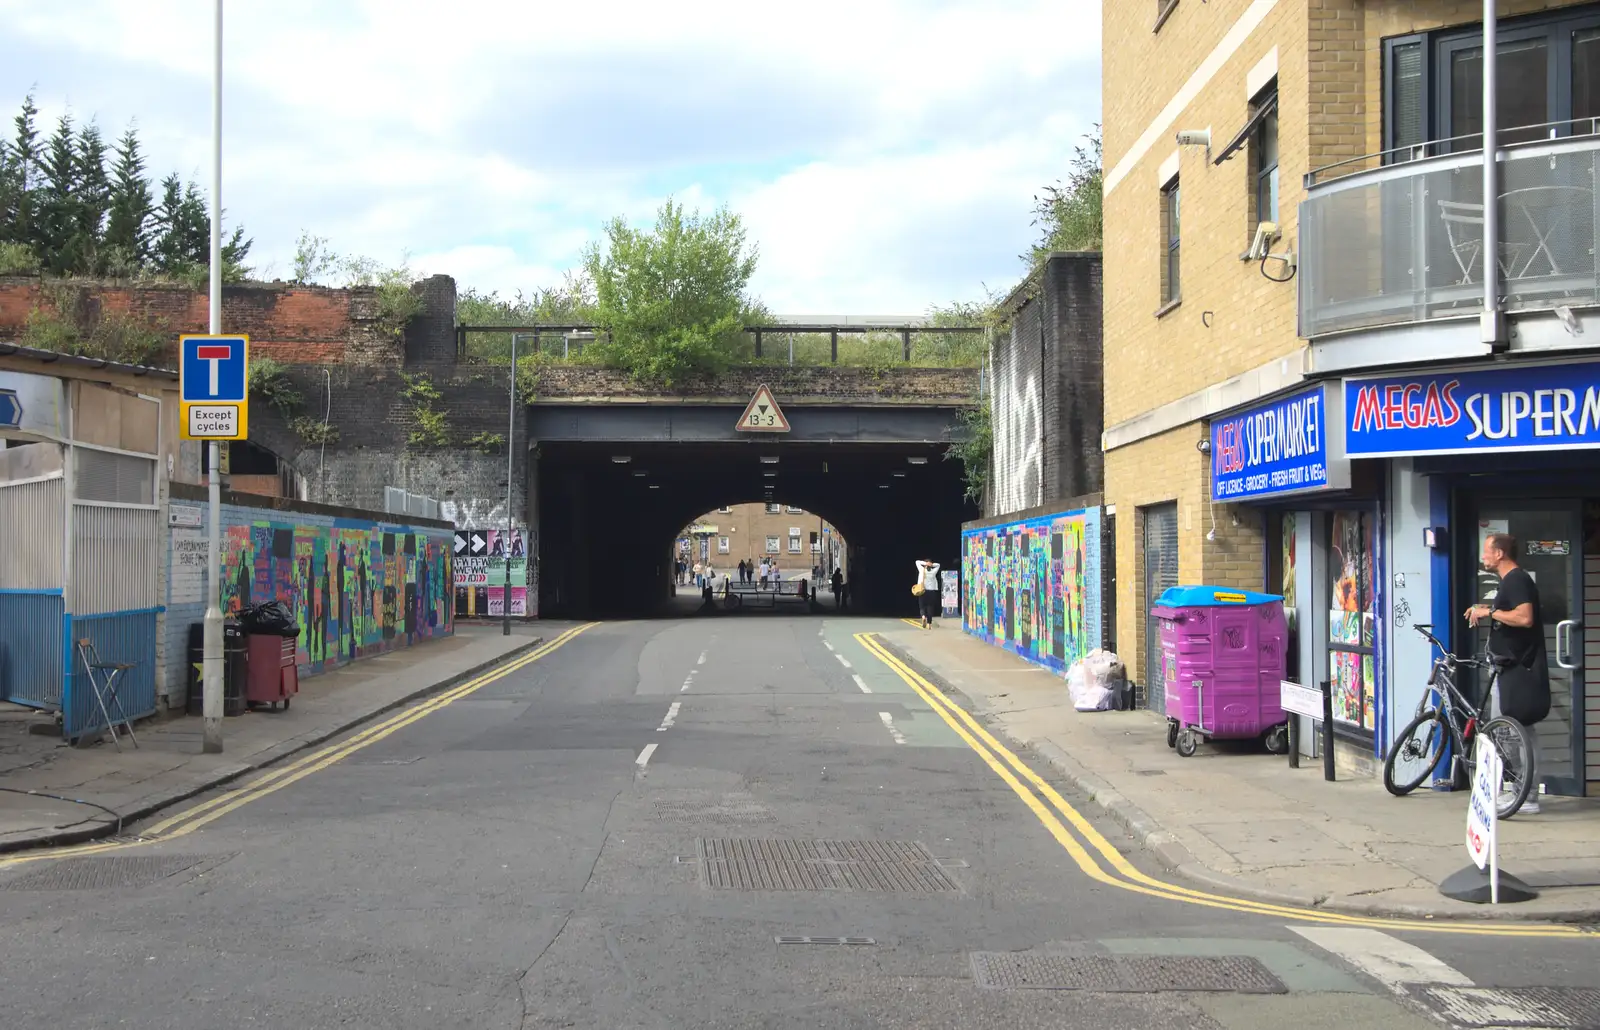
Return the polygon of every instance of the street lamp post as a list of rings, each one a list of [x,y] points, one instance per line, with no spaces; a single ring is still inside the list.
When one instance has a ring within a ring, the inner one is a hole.
[[[204,753],[221,753],[223,749],[222,725],[224,704],[224,636],[223,615],[220,608],[220,444],[214,440],[209,443],[209,513],[207,585],[208,603],[203,618],[202,693],[202,749]],[[210,199],[209,333],[214,336],[221,333],[222,272],[221,263],[221,158],[223,10],[222,0],[216,0],[214,19],[214,73],[212,97],[212,185]]]
[[[516,362],[518,333],[511,333],[509,421],[507,440],[507,529],[504,550],[504,588],[502,606],[502,636],[509,636],[511,631],[511,576],[513,517],[512,501],[514,477],[514,449],[516,398]]]

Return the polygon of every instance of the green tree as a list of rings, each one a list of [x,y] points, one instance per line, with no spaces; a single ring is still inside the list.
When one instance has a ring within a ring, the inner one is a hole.
[[[14,120],[17,135],[11,143],[0,143],[0,241],[31,249],[35,242],[33,209],[35,198],[33,192],[38,184],[40,157],[36,124],[37,109],[31,92],[25,99],[21,111]]]
[[[34,248],[46,271],[57,274],[69,274],[76,270],[72,266],[73,245],[79,227],[78,198],[80,171],[77,148],[77,134],[70,114],[63,114],[44,150],[41,185],[34,236]]]
[[[115,148],[116,158],[111,185],[109,217],[105,237],[108,266],[122,274],[134,273],[146,266],[151,258],[151,221],[154,210],[150,184],[146,176],[146,166],[135,130],[131,125],[125,132]]]
[[[1040,229],[1041,238],[1023,260],[1035,267],[1052,251],[1098,251],[1103,249],[1102,131],[1097,123],[1086,137],[1086,145],[1076,147],[1067,178],[1052,186],[1045,186],[1042,194],[1034,197],[1034,225]]]
[[[111,198],[111,185],[105,166],[107,150],[99,127],[91,121],[79,130],[76,148],[77,173],[76,224],[64,262],[74,274],[96,275],[103,271],[102,247]]]
[[[591,244],[584,256],[584,271],[595,288],[595,319],[612,337],[606,351],[611,361],[638,377],[668,385],[692,374],[717,372],[726,367],[741,343],[743,322],[752,305],[744,293],[756,266],[756,249],[748,244],[741,218],[724,208],[705,218],[669,200],[660,209],[652,230],[635,230],[618,216],[605,225],[605,242]]]

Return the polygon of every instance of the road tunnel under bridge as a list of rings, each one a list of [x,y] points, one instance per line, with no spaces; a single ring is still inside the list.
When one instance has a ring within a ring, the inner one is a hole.
[[[787,409],[791,432],[759,434],[738,432],[739,406],[649,405],[601,406],[535,405],[529,409],[530,509],[538,514],[539,612],[546,617],[638,616],[661,610],[673,593],[672,556],[677,533],[691,520],[709,510],[746,502],[776,502],[820,515],[836,527],[847,543],[853,610],[910,614],[914,561],[924,557],[954,568],[959,562],[961,523],[978,516],[978,508],[964,497],[963,465],[944,456],[961,431],[957,407],[918,405]]]

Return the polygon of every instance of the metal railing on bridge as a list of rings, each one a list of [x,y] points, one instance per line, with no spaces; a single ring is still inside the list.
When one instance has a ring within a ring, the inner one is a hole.
[[[922,323],[845,322],[841,323],[775,323],[744,326],[744,343],[734,357],[739,363],[755,365],[925,365],[931,367],[980,367],[987,355],[991,330],[983,326],[951,326]],[[605,347],[607,334],[601,326],[578,323],[538,325],[463,325],[455,327],[458,359],[491,363],[509,361],[513,334],[517,337],[518,355],[538,353],[557,361],[583,360],[588,347]]]

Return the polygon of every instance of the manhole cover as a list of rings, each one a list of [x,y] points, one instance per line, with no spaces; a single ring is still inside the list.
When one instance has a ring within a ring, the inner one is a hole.
[[[1444,1017],[1451,1026],[1462,1028],[1535,1028],[1559,1027],[1571,1030],[1592,1030],[1600,1027],[1600,990],[1587,988],[1539,987],[1511,988],[1491,988],[1416,986],[1411,990],[1429,1008]]]
[[[1285,993],[1287,989],[1256,960],[1248,957],[1059,955],[1035,952],[994,953],[977,951],[970,957],[978,986],[995,989],[1041,989],[1113,992],[1190,992]]]
[[[959,885],[947,875],[923,845],[913,842],[865,840],[808,840],[737,838],[702,838],[698,846],[708,886],[720,889],[789,891],[830,890],[904,892],[959,892]]]
[[[39,868],[1,884],[5,890],[38,891],[70,891],[132,889],[150,885],[200,863],[204,856],[186,855],[124,855],[47,861]]]

